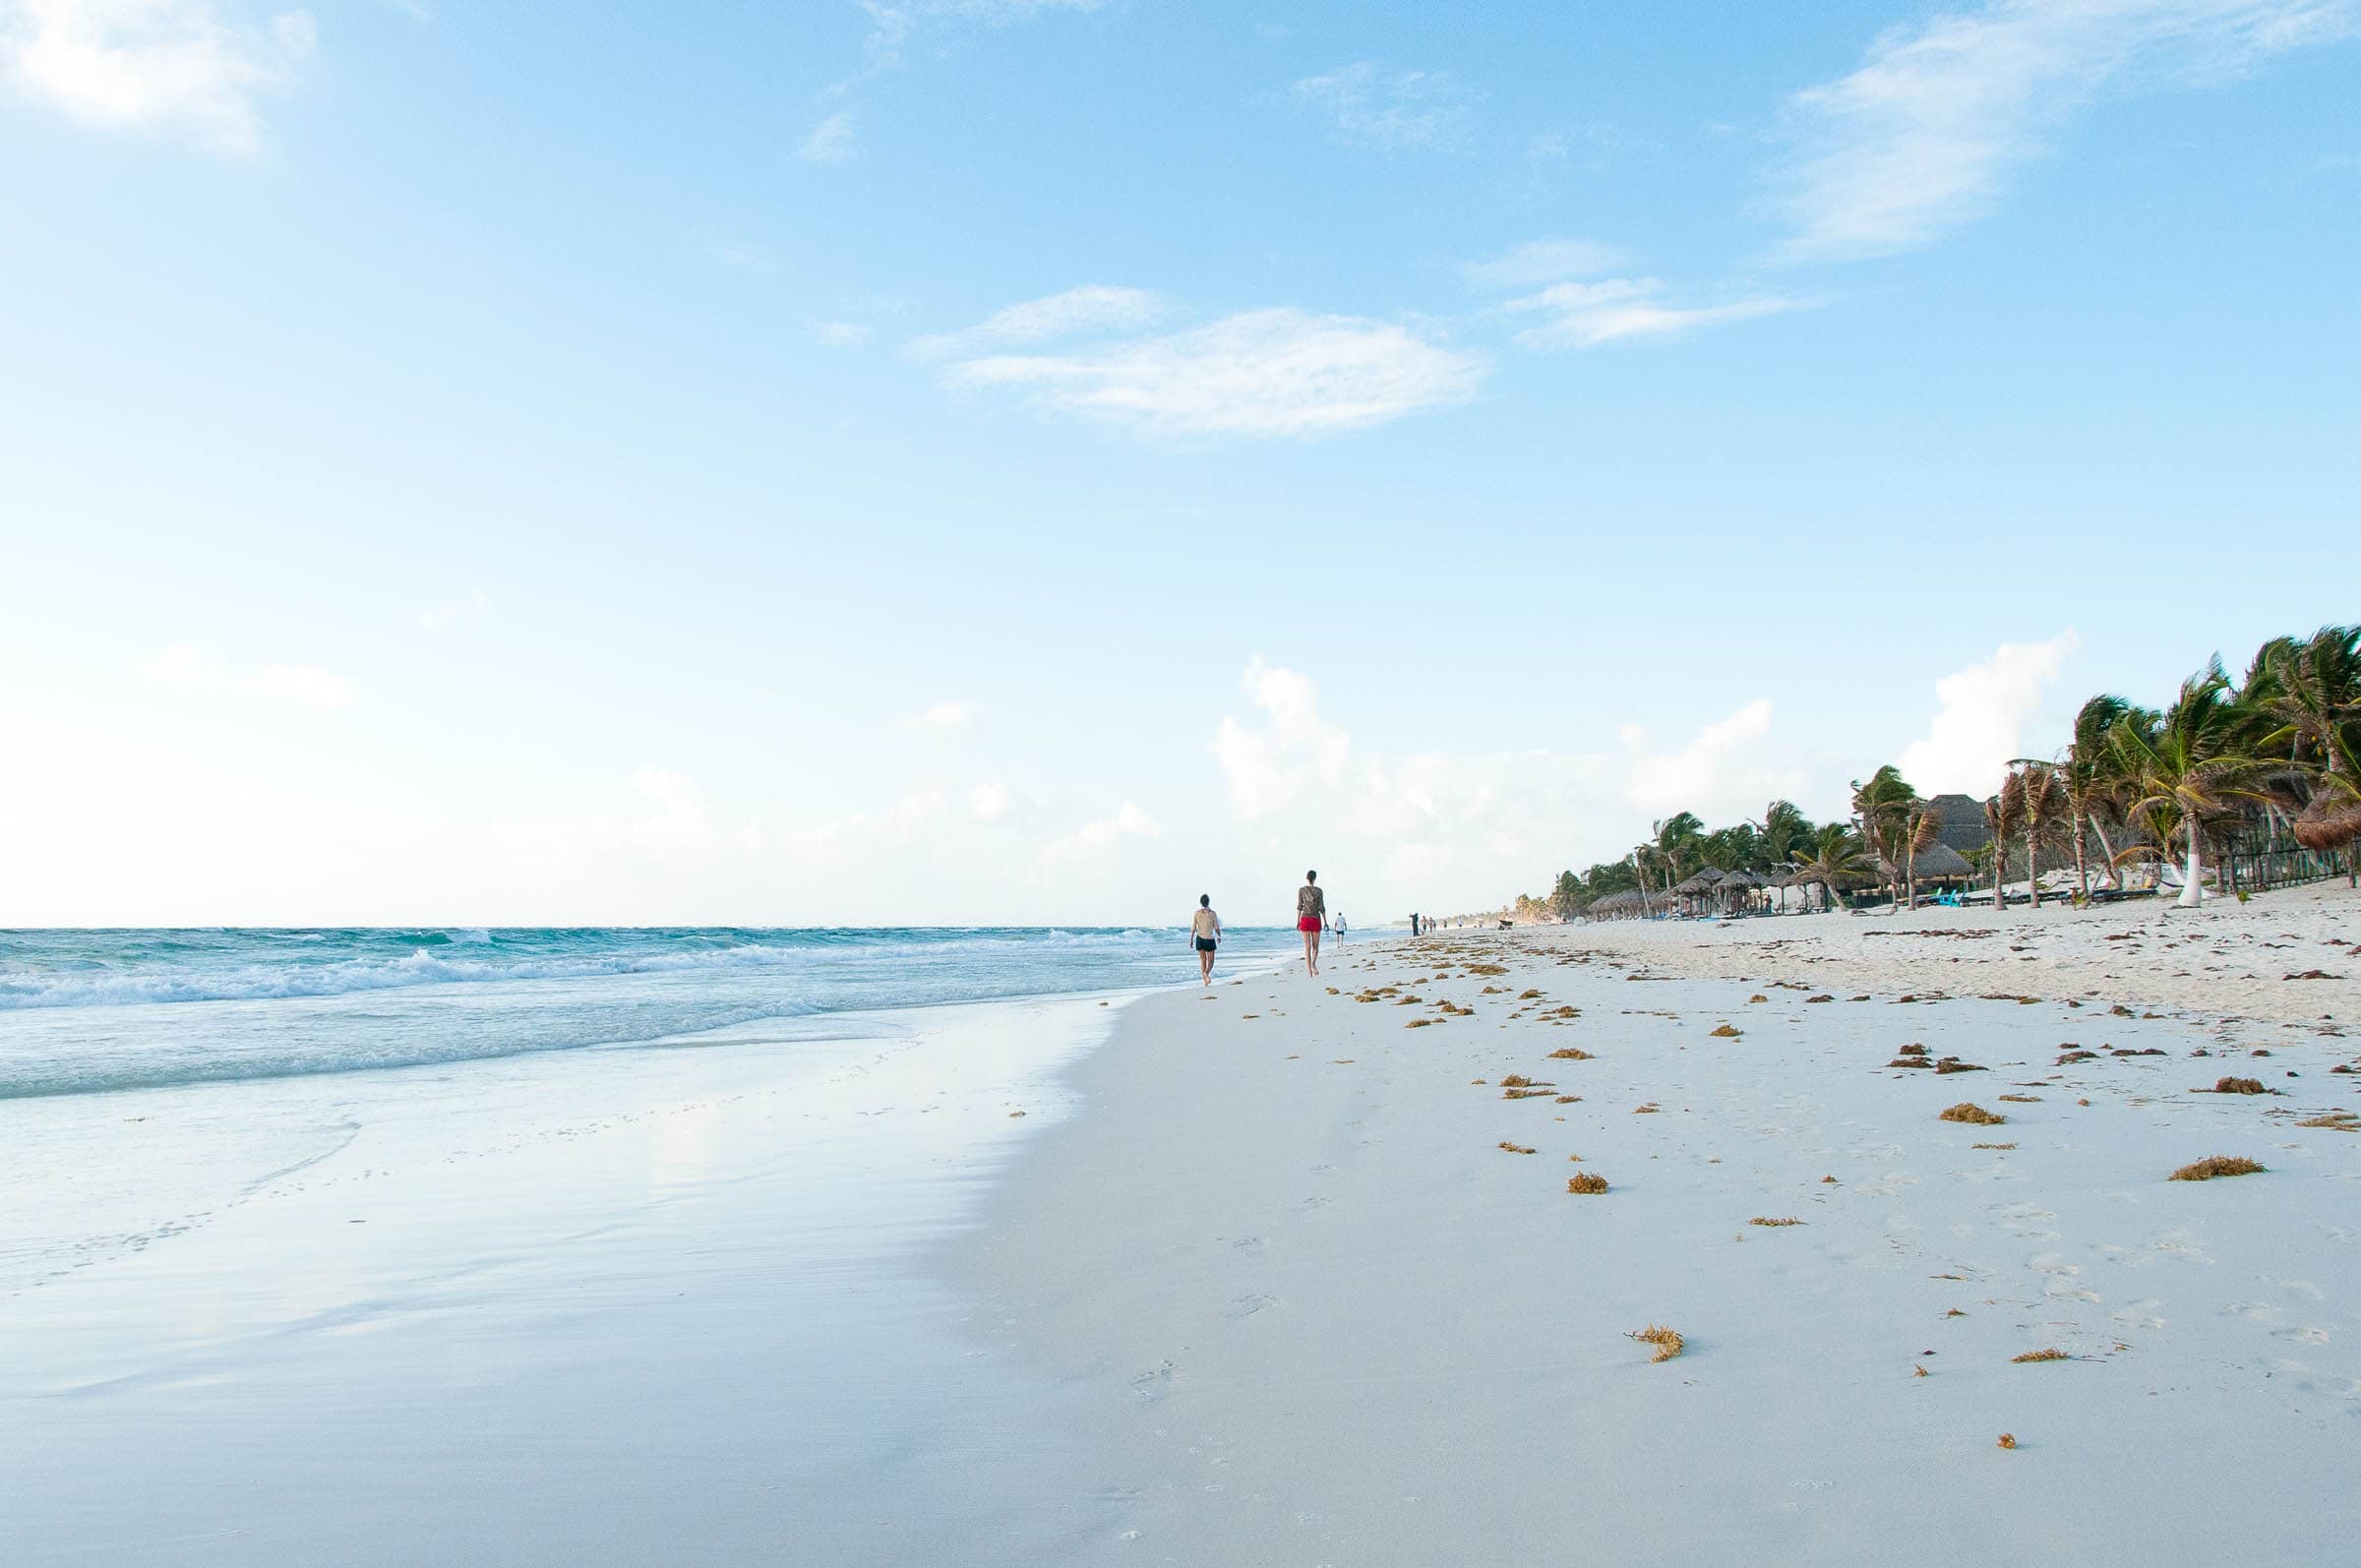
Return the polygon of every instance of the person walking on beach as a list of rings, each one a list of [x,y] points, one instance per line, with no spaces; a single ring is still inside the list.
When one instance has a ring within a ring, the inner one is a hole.
[[[1319,942],[1325,920],[1324,892],[1316,885],[1316,871],[1307,871],[1305,884],[1299,889],[1298,900],[1299,910],[1298,929],[1303,935],[1307,974],[1316,978]]]
[[[1345,918],[1339,910],[1333,918],[1333,933],[1341,947],[1344,942],[1348,926]]]
[[[1210,909],[1210,894],[1201,894],[1198,909],[1193,912],[1191,924],[1192,944],[1199,959],[1202,983],[1209,987],[1212,969],[1223,929],[1217,913]]]

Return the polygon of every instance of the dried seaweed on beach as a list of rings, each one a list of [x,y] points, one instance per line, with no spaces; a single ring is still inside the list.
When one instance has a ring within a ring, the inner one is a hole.
[[[2012,1363],[2038,1363],[2071,1359],[2069,1354],[2057,1348],[2047,1348],[2039,1350],[2024,1353],[2012,1357]]]
[[[2311,1128],[2325,1128],[2349,1132],[2361,1131],[2361,1118],[2357,1118],[2353,1112],[2337,1111],[2321,1116],[2298,1120],[2295,1124],[2300,1127]]]
[[[1576,1048],[1560,1048],[1548,1054],[1551,1059],[1586,1060],[1595,1059],[1594,1055]]]
[[[2220,1094],[2258,1095],[2270,1092],[2258,1079],[2248,1077],[2224,1076],[2219,1078],[2210,1092]]]
[[[2014,1141],[2002,1143],[1985,1142],[1972,1144],[1971,1149],[1980,1150],[2006,1151],[2015,1149],[2019,1146]]]
[[[1679,1332],[1667,1326],[1650,1325],[1642,1330],[1632,1332],[1628,1337],[1656,1348],[1656,1352],[1651,1364],[1667,1361],[1680,1356],[1685,1348],[1685,1340]]]
[[[1502,1098],[1508,1100],[1517,1100],[1549,1097],[1553,1092],[1552,1087],[1545,1086],[1537,1088],[1505,1090]]]
[[[1997,1097],[2001,1102],[2028,1104],[2040,1103],[2041,1097],[2017,1094],[2004,1094]]]
[[[2006,1117],[1983,1109],[1969,1102],[1961,1102],[1939,1113],[1938,1118],[1946,1121],[1984,1125],[1993,1125],[2005,1123]]]
[[[2213,1156],[2183,1167],[2173,1172],[2168,1179],[2183,1181],[2201,1181],[2223,1177],[2263,1173],[2268,1169],[2259,1163],[2244,1157]]]
[[[1512,1073],[1504,1076],[1499,1081],[1502,1087],[1509,1088],[1530,1087],[1534,1081],[1525,1075]]]
[[[1535,1148],[1517,1145],[1507,1140],[1501,1140],[1496,1147],[1503,1151],[1523,1155],[1532,1155],[1538,1152]]]
[[[1740,1031],[1725,1022],[1709,1032],[1710,1037],[1723,1038],[1736,1038],[1740,1037]]]
[[[1799,1226],[1806,1223],[1797,1218],[1778,1218],[1758,1216],[1750,1219],[1748,1224],[1755,1227],[1772,1228],[1783,1228]]]

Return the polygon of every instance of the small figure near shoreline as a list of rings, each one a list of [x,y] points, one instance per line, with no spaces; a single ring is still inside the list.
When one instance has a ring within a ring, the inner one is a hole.
[[[1316,884],[1316,871],[1306,871],[1306,881],[1298,894],[1298,928],[1303,936],[1307,976],[1316,977],[1319,942],[1325,920],[1324,892]]]
[[[1199,960],[1202,985],[1209,986],[1214,961],[1223,930],[1218,914],[1210,908],[1210,894],[1201,894],[1197,910],[1193,912],[1191,922],[1192,944]]]

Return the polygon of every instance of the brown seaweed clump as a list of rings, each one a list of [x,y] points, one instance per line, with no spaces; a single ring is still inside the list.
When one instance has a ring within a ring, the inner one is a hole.
[[[1709,1032],[1711,1037],[1722,1038],[1738,1038],[1741,1032],[1725,1022]]]
[[[1538,1152],[1535,1148],[1517,1145],[1507,1140],[1503,1140],[1496,1146],[1503,1151],[1523,1155],[1532,1155]]]
[[[1550,1059],[1588,1060],[1595,1059],[1593,1055],[1577,1048],[1568,1047],[1554,1051],[1549,1054]]]
[[[2176,1180],[2199,1181],[2222,1177],[2264,1173],[2267,1168],[2252,1160],[2244,1157],[2213,1156],[2183,1167],[2171,1174],[2169,1179]]]
[[[1768,1228],[1780,1228],[1799,1226],[1806,1223],[1797,1218],[1777,1218],[1758,1216],[1750,1219],[1748,1223],[1753,1226]]]
[[[1685,1340],[1679,1332],[1667,1326],[1650,1325],[1642,1330],[1633,1332],[1629,1337],[1646,1344],[1656,1346],[1656,1354],[1652,1358],[1652,1363],[1661,1363],[1679,1357],[1685,1348]]]
[[[2256,1095],[2266,1093],[2266,1088],[2259,1080],[2249,1077],[2225,1076],[2218,1078],[2211,1092],[2222,1094]]]
[[[1574,1194],[1595,1195],[1606,1192],[1610,1188],[1606,1178],[1592,1173],[1580,1173],[1569,1178],[1567,1191]]]
[[[2047,1348],[2021,1354],[2011,1358],[2013,1363],[2034,1363],[2056,1361],[2070,1359],[2068,1353],[2056,1348]]]
[[[1938,1118],[1947,1121],[1983,1125],[2003,1124],[2006,1120],[2005,1116],[1987,1111],[1969,1102],[1962,1102],[1941,1112]]]

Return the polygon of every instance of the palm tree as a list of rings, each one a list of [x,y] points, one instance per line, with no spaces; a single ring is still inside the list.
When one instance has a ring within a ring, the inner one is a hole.
[[[1897,835],[1909,807],[1917,800],[1916,793],[1903,778],[1898,768],[1892,763],[1881,766],[1866,784],[1854,780],[1852,805],[1859,820],[1861,836],[1868,849],[1898,866],[1903,856]],[[1900,890],[1898,883],[1895,889],[1897,902]]]
[[[1876,862],[1847,827],[1842,823],[1825,826],[1807,856],[1797,859],[1794,874],[1794,885],[1821,885],[1832,905],[1846,886],[1875,878]]]
[[[2133,797],[2125,814],[2149,819],[2158,836],[2158,846],[2127,849],[2125,855],[2162,852],[2175,830],[2183,837],[2186,852],[2185,884],[2178,904],[2194,908],[2202,902],[2204,818],[2222,814],[2233,801],[2262,801],[2268,798],[2245,785],[2269,763],[2245,751],[2240,714],[2228,696],[2228,682],[2217,658],[2206,670],[2185,680],[2174,702],[2150,724],[2143,714],[2132,714],[2110,731],[2110,740]]]
[[[2030,906],[2039,908],[2038,856],[2044,844],[2055,841],[2062,826],[2071,819],[2069,795],[2057,769],[2030,765],[2017,774],[2020,826],[2027,844]]]
[[[2294,761],[2311,763],[2354,786],[2361,786],[2361,626],[2324,627],[2308,640],[2275,639],[2257,657],[2268,678],[2251,677],[2246,690],[2250,702],[2271,727],[2260,740],[2260,750],[2286,748]]]
[[[1921,802],[1910,807],[1905,818],[1901,838],[1904,873],[1907,887],[1908,909],[1916,909],[1915,855],[1939,842],[1943,823],[1940,813],[1928,803]]]
[[[2086,701],[2078,711],[2067,750],[2055,762],[2020,758],[2018,763],[2054,771],[2064,792],[2080,896],[2087,900],[2089,892],[2086,827],[2097,834],[2103,850],[2112,855],[2101,814],[2116,792],[2117,778],[2106,733],[2130,710],[2130,703],[2118,696],[2104,693]]]
[[[2005,776],[1998,792],[1984,803],[1984,814],[1990,838],[1995,912],[2005,909],[2004,889],[2007,850],[2022,814],[2022,774],[2012,771]]]

